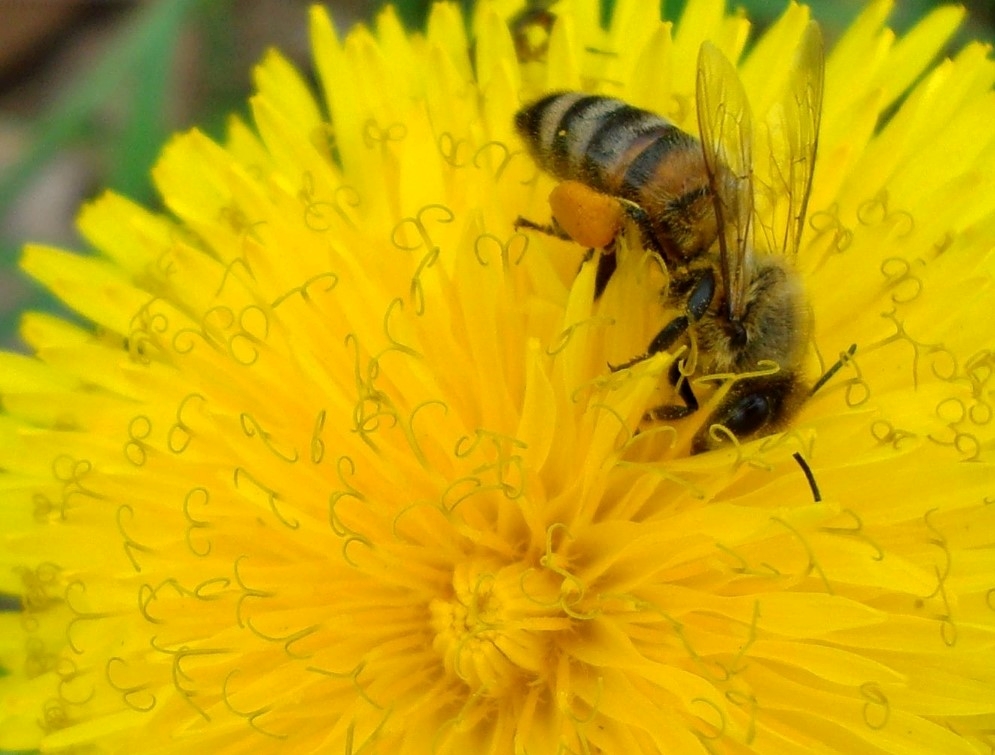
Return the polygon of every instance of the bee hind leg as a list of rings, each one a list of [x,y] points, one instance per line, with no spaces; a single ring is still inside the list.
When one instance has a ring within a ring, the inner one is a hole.
[[[634,222],[639,229],[642,237],[642,241],[644,245],[649,247],[663,258],[666,258],[666,253],[659,243],[654,229],[649,216],[641,206],[629,200],[619,198],[618,200],[624,213]]]
[[[566,241],[573,241],[572,237],[563,230],[553,217],[550,223],[543,224],[538,223],[523,216],[518,216],[513,223],[514,230],[519,230],[523,228],[536,231]]]
[[[594,301],[598,301],[603,293],[609,281],[617,269],[618,259],[616,252],[620,227],[615,229],[610,241],[600,247],[601,251],[596,272],[595,284]],[[615,196],[622,213],[635,223],[639,229],[643,246],[648,247],[658,254],[662,259],[664,253],[657,241],[652,225],[646,212],[638,204]],[[591,249],[585,258],[585,262],[589,261],[595,250]],[[552,223],[556,225],[555,216]]]
[[[600,299],[609,281],[616,271],[618,262],[615,250],[615,243],[614,239],[607,247],[603,249],[598,257],[595,275],[594,300],[596,302]],[[585,262],[589,261],[595,252],[595,249],[590,249],[585,257]]]
[[[598,260],[595,281],[594,302],[598,301],[604,292],[605,288],[617,269],[618,259],[616,252],[617,240],[617,235],[606,245],[602,249]],[[619,198],[619,204],[623,211],[639,228],[644,246],[648,247],[662,257],[664,253],[657,242],[649,217],[642,207],[630,201]],[[585,257],[585,262],[590,260],[595,250],[591,249]]]
[[[615,252],[615,241],[614,239],[602,249],[598,258],[595,279],[594,302],[599,300],[617,267],[617,256]],[[523,229],[533,230],[566,241],[573,241],[572,237],[561,228],[554,218],[547,224],[538,223],[522,216],[518,216],[514,222],[513,227],[517,230]],[[598,250],[594,248],[589,248],[583,258],[582,265],[591,261]]]

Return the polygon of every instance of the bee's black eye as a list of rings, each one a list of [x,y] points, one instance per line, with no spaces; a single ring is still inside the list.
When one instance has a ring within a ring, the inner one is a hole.
[[[715,448],[722,441],[710,435],[710,428],[714,425],[721,425],[738,438],[745,439],[764,428],[775,415],[777,408],[777,398],[764,392],[744,393],[722,404],[693,438],[692,453],[696,454]]]
[[[770,420],[772,408],[767,396],[759,393],[743,395],[737,402],[729,407],[727,417],[722,423],[737,436],[748,436],[760,429]]]

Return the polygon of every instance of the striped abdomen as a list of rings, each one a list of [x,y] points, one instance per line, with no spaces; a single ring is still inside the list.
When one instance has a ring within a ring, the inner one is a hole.
[[[716,235],[714,214],[702,151],[698,140],[659,115],[632,106],[620,100],[575,92],[561,92],[549,95],[521,109],[515,116],[515,125],[535,160],[542,169],[561,179],[579,181],[600,192],[623,198],[637,204],[647,213],[658,247],[681,261],[692,258],[709,248]]]

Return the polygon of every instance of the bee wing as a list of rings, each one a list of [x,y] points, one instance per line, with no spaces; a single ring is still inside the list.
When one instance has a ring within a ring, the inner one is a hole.
[[[753,208],[751,113],[745,93],[734,67],[711,42],[704,42],[699,51],[697,74],[697,114],[704,158],[716,216],[722,275],[728,315],[734,321],[742,318],[745,307],[745,297],[752,252],[751,227]]]
[[[773,239],[772,250],[778,249],[791,256],[797,253],[804,225],[816,158],[823,97],[824,67],[824,48],[819,26],[813,21],[807,27],[797,51],[789,85],[782,103],[774,109],[768,119],[772,165],[771,170],[776,192],[787,199],[785,225],[782,237]]]

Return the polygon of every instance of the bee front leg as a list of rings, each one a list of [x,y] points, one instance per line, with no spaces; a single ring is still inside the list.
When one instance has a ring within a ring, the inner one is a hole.
[[[644,421],[661,421],[683,419],[699,409],[699,403],[691,387],[690,382],[680,368],[683,363],[675,360],[670,366],[668,377],[671,384],[676,390],[680,399],[684,402],[683,406],[676,404],[662,405],[649,410],[644,415]]]
[[[704,268],[694,279],[687,301],[685,313],[674,318],[658,332],[651,342],[646,352],[619,365],[608,365],[613,372],[628,368],[645,360],[657,353],[669,349],[707,310],[714,296],[715,290],[715,280],[714,271],[710,268]]]
[[[654,338],[645,354],[622,366],[629,366],[663,350],[667,350],[684,334],[690,326],[704,315],[714,297],[715,289],[714,271],[710,268],[706,268],[691,279],[690,292],[687,299],[686,312],[670,321]],[[687,376],[682,372],[682,362],[674,361],[670,366],[668,377],[683,404],[666,404],[651,409],[645,413],[644,419],[648,421],[661,421],[682,419],[697,411],[699,404]]]

